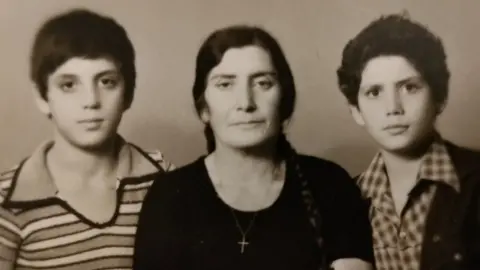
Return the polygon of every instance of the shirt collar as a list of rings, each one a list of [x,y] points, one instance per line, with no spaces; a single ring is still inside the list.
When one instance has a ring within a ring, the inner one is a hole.
[[[26,159],[21,163],[14,177],[11,192],[10,201],[29,201],[49,198],[55,196],[56,188],[46,166],[46,154],[50,148],[54,145],[54,141],[47,141],[42,144]],[[118,136],[119,162],[117,169],[117,178],[119,182],[126,178],[139,177],[144,175],[153,174],[159,171],[157,164],[147,158],[148,154],[144,153],[141,149],[125,141],[122,137]]]
[[[445,142],[438,133],[436,134],[433,141],[424,155],[419,171],[417,179],[421,179],[444,183],[452,187],[455,191],[460,192],[460,183],[457,172],[447,149]],[[382,154],[378,152],[373,159],[366,171],[361,174],[359,178],[359,184],[368,197],[374,197],[387,191],[387,186],[388,176],[386,171],[385,164]]]

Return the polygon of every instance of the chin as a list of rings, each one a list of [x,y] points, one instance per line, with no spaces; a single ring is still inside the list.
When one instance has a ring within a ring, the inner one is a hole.
[[[380,144],[382,148],[383,149],[389,152],[394,153],[408,153],[416,150],[416,144],[412,141],[402,140],[398,140],[393,142],[392,141],[383,143]]]
[[[72,140],[73,144],[78,147],[82,149],[89,150],[99,150],[103,148],[109,141],[113,136],[96,134],[96,136],[85,136],[81,138],[77,138],[74,140]]]
[[[249,149],[263,146],[264,145],[268,142],[268,138],[239,138],[238,140],[234,140],[227,142],[230,145],[235,148],[240,149]]]
[[[263,144],[260,143],[246,142],[235,142],[230,144],[233,148],[245,150],[254,148],[259,147]]]

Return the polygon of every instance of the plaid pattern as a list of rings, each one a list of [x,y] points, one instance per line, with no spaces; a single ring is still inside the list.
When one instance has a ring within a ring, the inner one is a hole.
[[[450,186],[459,192],[460,188],[460,183],[453,164],[441,137],[437,136],[424,156],[418,176],[418,182],[412,190],[402,215],[400,218],[396,211],[390,190],[390,186],[384,162],[381,153],[377,153],[367,170],[359,176],[357,183],[362,191],[363,197],[371,199],[370,217],[373,233],[374,252],[377,270],[418,270],[420,265],[420,258],[425,224],[428,211],[437,186],[436,184],[443,183]]]

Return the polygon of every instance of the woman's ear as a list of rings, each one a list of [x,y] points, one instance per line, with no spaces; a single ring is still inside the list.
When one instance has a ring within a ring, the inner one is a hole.
[[[199,113],[200,119],[201,119],[203,123],[208,124],[210,121],[210,114],[208,108],[204,108],[200,110],[200,115]]]
[[[282,124],[281,122],[282,130],[286,130],[289,126],[291,122],[291,118],[286,118],[288,119],[283,120]]]
[[[133,100],[125,100],[124,98],[123,111],[124,112],[125,112],[130,109]]]

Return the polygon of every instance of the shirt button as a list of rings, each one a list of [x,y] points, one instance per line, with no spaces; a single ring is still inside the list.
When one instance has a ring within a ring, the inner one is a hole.
[[[434,235],[432,240],[433,240],[434,243],[437,243],[441,241],[441,239],[440,235],[436,234],[437,235]]]
[[[462,254],[458,253],[455,253],[453,257],[455,261],[462,261],[463,259],[463,258]]]

